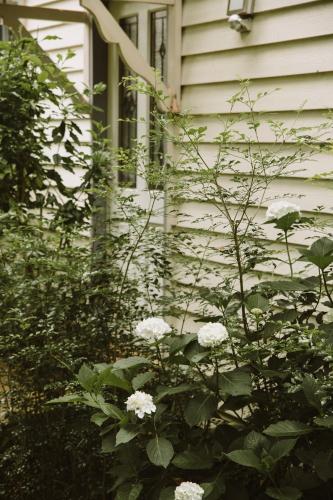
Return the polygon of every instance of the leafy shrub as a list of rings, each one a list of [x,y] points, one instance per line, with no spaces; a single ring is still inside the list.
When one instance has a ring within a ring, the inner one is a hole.
[[[0,497],[8,499],[103,499],[108,491],[109,478],[105,475],[104,458],[100,453],[96,431],[89,426],[84,409],[50,408],[45,403],[70,387],[73,374],[83,362],[105,362],[129,351],[130,347],[129,333],[133,322],[142,317],[148,298],[153,307],[161,307],[154,288],[168,264],[161,249],[162,233],[149,225],[151,210],[139,209],[131,196],[118,195],[111,185],[113,154],[99,124],[94,124],[92,149],[88,151],[80,148],[81,132],[77,123],[92,109],[79,98],[64,78],[54,82],[54,67],[42,62],[35,42],[24,38],[0,45],[0,235],[1,241],[0,264],[0,351],[1,419]],[[124,229],[114,226],[107,235],[104,230],[91,239],[87,233],[92,218],[98,219],[104,228],[109,223],[99,209],[98,202],[105,206],[105,196],[116,198]],[[71,189],[64,182],[61,171],[77,172],[78,167],[82,171],[81,184]]]
[[[320,223],[320,213],[302,214],[300,207],[283,199],[276,203],[268,188],[282,175],[289,175],[326,147],[331,147],[328,133],[331,124],[323,124],[318,130],[299,128],[289,129],[281,123],[267,122],[277,142],[293,142],[291,150],[266,150],[260,143],[259,133],[263,118],[254,113],[256,98],[251,98],[247,83],[231,101],[231,107],[242,104],[247,109],[244,115],[228,120],[214,142],[219,152],[213,166],[201,153],[201,143],[205,141],[206,128],[195,128],[187,115],[163,117],[169,124],[178,126],[178,135],[173,137],[167,125],[165,134],[180,150],[180,172],[175,182],[170,182],[169,193],[175,203],[185,199],[207,201],[215,209],[193,221],[194,226],[206,221],[206,229],[194,231],[196,237],[206,238],[207,244],[190,245],[191,252],[177,257],[183,266],[179,273],[189,290],[169,288],[177,297],[180,326],[169,333],[157,320],[139,324],[133,333],[132,356],[121,356],[114,363],[83,364],[76,378],[78,388],[53,401],[92,408],[91,420],[101,429],[102,449],[111,462],[108,472],[113,479],[111,498],[165,500],[191,497],[187,490],[210,500],[264,500],[331,499],[333,494],[332,431],[333,424],[332,373],[332,285],[333,241],[329,236],[315,235]],[[312,243],[297,250],[290,243],[290,238],[305,230],[312,236]],[[213,255],[222,259],[223,269],[207,264],[208,257]],[[271,248],[264,236],[268,227],[279,250]],[[186,321],[190,319],[203,324],[190,333]],[[222,232],[223,246],[219,235],[214,248],[212,232]],[[265,222],[261,211],[269,205]],[[194,263],[193,267],[186,267],[186,258]],[[200,488],[182,483],[199,483]],[[280,273],[273,271],[282,266]]]

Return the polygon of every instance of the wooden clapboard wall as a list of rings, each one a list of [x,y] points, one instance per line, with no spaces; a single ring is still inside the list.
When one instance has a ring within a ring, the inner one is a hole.
[[[250,79],[252,96],[262,91],[272,92],[258,103],[257,111],[266,112],[276,119],[284,121],[290,126],[314,125],[323,122],[323,116],[333,105],[333,1],[327,0],[256,0],[254,21],[251,33],[241,35],[229,28],[227,20],[227,0],[183,0],[182,71],[182,109],[194,113],[196,126],[208,126],[208,133],[201,150],[208,162],[213,160],[217,147],[211,142],[221,129],[218,114],[227,115],[231,106],[227,101],[239,88],[239,79]],[[318,205],[325,205],[323,217],[333,214],[333,180],[317,183],[308,181],[314,174],[333,171],[333,152],[322,154],[304,165],[304,170],[296,175],[282,178],[272,186],[271,193],[278,196],[284,193],[290,193],[290,201],[297,202],[305,213],[311,214]],[[179,207],[181,213],[174,228],[208,230],[209,223],[197,219],[206,214],[218,214],[215,207],[192,200],[184,200]],[[260,141],[268,148],[275,148],[273,135],[267,126],[259,129]],[[216,253],[207,258],[207,263],[215,270],[218,263],[222,274],[229,264]],[[308,245],[309,231],[302,231],[293,238],[295,246],[294,255],[297,255],[297,245]],[[213,240],[212,247],[221,248],[225,242],[222,234]],[[277,233],[267,225],[267,240],[274,242]],[[212,285],[218,281],[208,272],[203,283]],[[288,269],[282,264],[275,271],[275,275],[287,273]],[[205,243],[207,236],[204,231],[197,237],[199,242]],[[273,268],[263,266],[264,278]],[[265,209],[259,213],[259,218],[264,222]],[[304,111],[298,118],[296,111],[302,106]],[[273,243],[273,248],[282,249],[279,244]],[[304,198],[298,199],[298,194],[305,194]],[[245,110],[235,107],[234,112]],[[225,184],[230,181],[226,175]],[[297,270],[303,270],[300,263]],[[286,150],[292,146],[285,144]],[[182,263],[178,266],[181,272]],[[277,88],[281,90],[273,92]]]
[[[64,56],[68,50],[74,51],[76,55],[64,64],[64,70],[68,78],[76,87],[80,91],[90,86],[91,74],[91,39],[90,27],[86,24],[82,23],[69,23],[28,19],[24,20],[24,24],[33,37],[37,39],[40,45],[57,65],[59,65],[58,54]],[[20,3],[27,6],[38,6],[57,9],[80,10],[84,10],[80,5],[78,0],[25,0]],[[88,116],[87,119],[80,120],[78,124],[83,133],[82,138],[82,147],[88,149],[90,144],[90,132],[91,124]],[[77,185],[80,181],[80,172],[78,168],[74,176],[67,171],[61,172],[67,185],[72,186]],[[44,39],[48,36],[54,36],[59,39]]]

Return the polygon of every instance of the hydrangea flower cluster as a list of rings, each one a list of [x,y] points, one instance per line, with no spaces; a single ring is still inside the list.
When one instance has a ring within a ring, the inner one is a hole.
[[[156,407],[154,403],[153,404],[153,399],[151,395],[141,391],[137,391],[129,397],[126,402],[127,407],[127,411],[134,411],[137,416],[141,419],[144,418],[145,414],[151,414],[156,411]]]
[[[201,346],[206,347],[215,347],[219,345],[228,338],[228,332],[224,325],[217,323],[208,323],[201,327],[198,333],[198,342]]]
[[[175,500],[202,500],[204,494],[204,490],[197,484],[192,482],[182,482],[181,485],[176,488],[175,493]]]
[[[150,317],[138,323],[135,329],[135,334],[136,336],[145,340],[149,342],[155,342],[162,339],[165,335],[171,332],[171,327],[163,319],[156,317]]]
[[[300,217],[301,211],[301,210],[299,206],[293,203],[288,202],[283,200],[272,203],[268,208],[266,214],[266,219],[269,221],[280,219],[288,214],[293,213],[297,213]]]

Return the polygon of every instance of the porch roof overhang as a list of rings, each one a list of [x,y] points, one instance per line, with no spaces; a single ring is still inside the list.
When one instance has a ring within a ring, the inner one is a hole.
[[[31,36],[19,19],[34,19],[67,22],[73,22],[90,24],[91,22],[95,22],[101,38],[108,44],[116,44],[119,50],[120,56],[126,64],[136,75],[141,77],[157,91],[164,98],[160,100],[159,107],[164,111],[170,111],[177,112],[178,108],[175,93],[172,89],[166,86],[160,77],[144,58],[113,16],[101,0],[80,0],[81,5],[86,11],[79,11],[33,6],[26,6],[9,4],[4,0],[0,0],[0,16],[3,20],[4,24],[16,31],[21,31],[27,36]],[[172,6],[177,0],[145,0],[145,3],[149,3]],[[138,2],[143,0],[129,0],[133,2]],[[128,0],[113,0],[116,1],[130,1]],[[45,57],[49,60],[48,56],[45,53]]]

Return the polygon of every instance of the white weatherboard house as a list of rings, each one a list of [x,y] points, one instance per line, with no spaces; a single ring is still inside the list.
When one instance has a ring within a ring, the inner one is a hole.
[[[98,104],[104,109],[103,121],[112,125],[112,139],[114,144],[126,147],[132,137],[140,137],[146,133],[145,124],[139,123],[136,130],[129,124],[119,123],[118,118],[147,117],[149,113],[149,101],[146,96],[135,96],[123,92],[118,82],[130,71],[138,74],[151,83],[156,83],[156,75],[152,68],[158,68],[162,78],[156,85],[170,95],[169,105],[182,110],[190,110],[195,118],[195,125],[208,125],[207,139],[200,148],[207,161],[214,156],[216,147],[211,140],[220,130],[219,115],[230,113],[227,99],[239,90],[239,79],[250,79],[253,95],[264,90],[269,94],[258,104],[258,110],[291,126],[319,124],[323,116],[333,105],[333,0],[152,0],[145,2],[138,0],[24,0],[17,2],[0,0],[0,15],[9,26],[19,17],[29,32],[39,40],[41,45],[51,58],[59,52],[72,48],[77,54],[70,62],[71,66],[67,71],[68,77],[77,87],[103,81],[107,84],[107,94]],[[290,201],[297,201],[303,211],[311,213],[318,205],[325,205],[324,213],[331,214],[333,205],[332,182],[328,176],[326,181],[314,184],[305,180],[316,174],[333,172],[332,154],[324,153],[307,163],[305,170],[293,176],[281,178],[273,187],[275,194],[291,193]],[[211,208],[195,201],[184,201],[180,210],[196,218]],[[260,132],[260,141],[269,147],[275,147],[272,134],[267,128]],[[144,198],[145,186],[141,178],[132,177],[132,189]],[[174,217],[170,224],[174,226],[191,227],[191,219],[184,220]],[[304,244],[306,235],[299,233],[293,243]],[[45,35],[55,35],[61,38],[56,40],[43,40]],[[243,23],[246,31],[250,23],[250,31],[238,32]],[[230,23],[230,16],[240,15],[240,19],[232,17],[234,24]],[[301,106],[303,111],[299,117],[296,112]],[[300,193],[305,195],[300,200],[296,198]],[[291,146],[279,144],[282,148]]]

